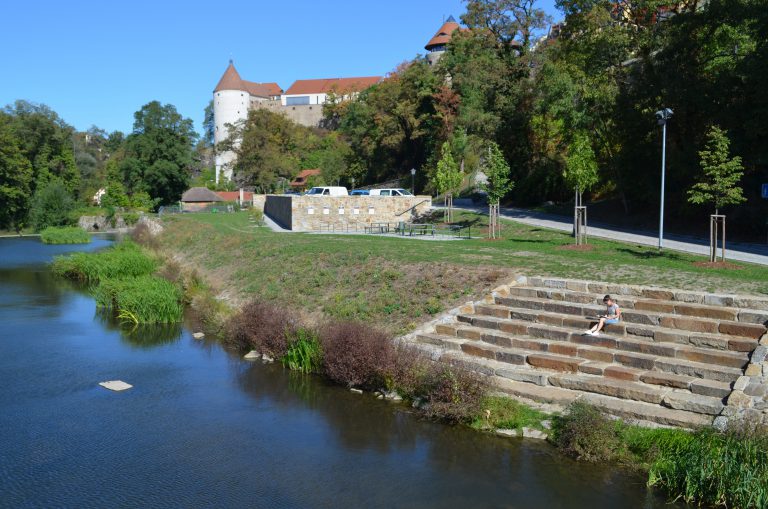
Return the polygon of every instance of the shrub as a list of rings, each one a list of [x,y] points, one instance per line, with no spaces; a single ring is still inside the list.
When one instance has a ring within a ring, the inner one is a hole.
[[[568,412],[564,415],[553,420],[553,435],[555,444],[567,455],[588,461],[602,461],[615,460],[619,455],[621,445],[616,423],[607,418],[599,409],[585,402],[577,401],[569,405]]]
[[[289,339],[295,336],[298,328],[298,321],[294,315],[285,308],[272,303],[254,300],[244,305],[240,312],[233,316],[227,325],[230,341],[241,350],[253,349],[276,358],[282,358],[288,350]]]
[[[103,279],[93,292],[98,306],[112,310],[118,317],[137,324],[168,323],[180,322],[183,316],[182,295],[178,288],[164,279],[148,275],[119,279]]]
[[[151,249],[155,249],[160,246],[157,237],[152,234],[149,226],[144,222],[139,222],[133,229],[130,235],[132,240],[136,243],[147,247]]]
[[[126,225],[130,226],[136,224],[138,221],[139,217],[140,217],[138,213],[132,212],[122,213],[122,217]]]
[[[62,226],[68,224],[70,212],[75,208],[75,203],[71,196],[61,181],[54,180],[37,189],[32,199],[30,211],[30,221],[35,230],[40,231],[50,226]]]
[[[321,349],[319,341],[316,333],[305,328],[301,328],[296,331],[295,337],[291,338],[287,351],[281,360],[284,366],[292,370],[307,373],[315,373],[320,371],[322,358]]]
[[[484,381],[478,374],[456,366],[451,366],[439,363],[435,363],[430,365],[424,378],[421,392],[421,396],[424,401],[422,408],[424,415],[430,418],[452,423],[468,423],[480,413],[483,401],[487,392],[487,387]]]
[[[91,237],[86,231],[79,227],[46,227],[41,233],[41,239],[43,243],[50,244],[85,244],[91,242]]]
[[[96,253],[75,253],[65,256],[56,257],[52,263],[53,270],[56,275],[84,282],[95,283],[103,279],[133,277],[150,274],[156,269],[156,261],[144,252],[139,246],[132,242],[124,241],[109,249]]]
[[[513,429],[520,429],[524,427],[541,428],[541,422],[551,418],[548,414],[520,403],[508,397],[496,396],[488,396],[482,400],[481,409],[482,414],[474,417],[471,424],[473,428],[480,429],[484,429],[488,427],[494,428]],[[487,418],[485,414],[486,410],[489,414]]]
[[[372,389],[379,389],[386,385],[393,366],[395,349],[389,335],[366,324],[358,322],[339,322],[328,325],[321,330],[320,339],[324,358],[323,365],[326,376],[335,382],[350,387],[358,387]]]

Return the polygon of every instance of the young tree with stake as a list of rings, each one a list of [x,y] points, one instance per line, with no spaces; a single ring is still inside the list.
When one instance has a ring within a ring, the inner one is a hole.
[[[483,173],[487,176],[487,181],[480,186],[487,193],[489,208],[489,238],[498,238],[500,234],[499,209],[500,200],[514,187],[514,183],[510,179],[510,166],[506,161],[499,147],[495,142],[491,142],[488,148],[488,154],[483,169]]]
[[[582,204],[582,193],[592,188],[598,181],[598,168],[594,152],[589,138],[585,132],[579,131],[574,136],[566,157],[565,166],[563,173],[563,177],[567,185],[575,190],[574,209],[574,228],[573,233],[576,239],[577,245],[580,241],[580,232],[582,220],[580,220],[578,211]]]
[[[465,175],[456,162],[453,156],[450,143],[446,141],[441,148],[441,158],[438,162],[436,171],[434,177],[434,184],[439,194],[444,194],[444,201],[446,209],[445,221],[449,223],[452,221],[452,213],[453,193],[459,191]]]

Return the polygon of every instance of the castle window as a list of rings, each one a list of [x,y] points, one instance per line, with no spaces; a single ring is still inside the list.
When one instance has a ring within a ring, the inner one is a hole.
[[[295,97],[286,97],[286,105],[292,106],[297,105],[306,105],[310,104],[310,96],[299,96]]]

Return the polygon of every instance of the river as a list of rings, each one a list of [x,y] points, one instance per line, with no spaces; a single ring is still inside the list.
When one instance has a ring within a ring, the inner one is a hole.
[[[53,255],[73,250],[97,249],[110,243],[103,237],[86,246],[47,246],[32,238],[0,240],[0,508],[43,507],[102,508],[122,507],[387,508],[667,508],[664,497],[645,487],[644,477],[614,467],[574,462],[540,441],[500,438],[466,429],[423,421],[410,413],[407,407],[330,386],[318,378],[288,372],[280,366],[243,361],[209,340],[194,340],[186,327],[145,330],[130,336],[96,312],[94,301],[82,290],[52,276],[45,265]],[[101,380],[123,380],[135,386],[126,392],[112,392],[97,385]]]

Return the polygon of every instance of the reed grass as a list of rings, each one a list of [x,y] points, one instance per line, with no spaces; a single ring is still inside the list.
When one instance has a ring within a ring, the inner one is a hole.
[[[41,231],[41,241],[46,244],[86,244],[91,242],[91,237],[86,231],[79,227],[48,227]]]
[[[320,372],[322,365],[322,357],[321,346],[317,334],[307,329],[301,328],[296,331],[295,336],[291,341],[285,354],[281,359],[282,364],[286,367],[292,370],[304,373],[316,373]]]
[[[159,277],[147,275],[122,279],[104,279],[94,290],[94,295],[98,306],[112,310],[115,315],[122,320],[135,324],[149,324],[158,323],[163,324],[180,322],[183,314],[182,294],[175,285]]]
[[[129,241],[123,241],[108,249],[97,253],[74,253],[69,255],[56,257],[52,263],[53,272],[59,276],[87,283],[97,283],[103,279],[134,277],[147,275],[153,273],[157,266],[157,262],[138,245]]]

